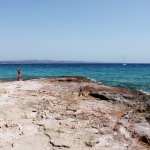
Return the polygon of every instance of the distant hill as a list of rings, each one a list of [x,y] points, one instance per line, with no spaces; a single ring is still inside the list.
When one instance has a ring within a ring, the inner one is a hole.
[[[63,61],[48,60],[8,60],[4,61],[0,61],[0,64],[58,64],[62,63],[60,64],[73,63],[89,63],[91,62],[77,61],[65,61],[61,60]]]
[[[76,64],[80,63],[85,64],[92,63],[96,63],[111,64],[121,64],[118,62],[107,62],[93,61],[79,61],[67,60],[69,61],[63,60],[59,61],[51,60],[38,60],[34,59],[32,60],[10,60],[0,61],[0,64]]]

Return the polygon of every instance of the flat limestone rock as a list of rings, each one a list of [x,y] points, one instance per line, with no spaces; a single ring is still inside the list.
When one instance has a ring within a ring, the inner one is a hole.
[[[126,89],[115,87],[111,87],[97,83],[83,77],[72,77],[51,78],[47,79],[35,79],[22,81],[0,82],[0,149],[5,150],[51,150],[69,149],[72,150],[119,150],[148,150],[150,147],[150,125],[146,119],[149,117],[149,96],[137,91],[131,91]]]

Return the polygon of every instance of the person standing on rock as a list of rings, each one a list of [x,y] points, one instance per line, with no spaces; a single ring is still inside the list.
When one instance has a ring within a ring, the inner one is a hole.
[[[18,81],[22,80],[21,79],[21,69],[20,68],[17,70],[18,74]]]

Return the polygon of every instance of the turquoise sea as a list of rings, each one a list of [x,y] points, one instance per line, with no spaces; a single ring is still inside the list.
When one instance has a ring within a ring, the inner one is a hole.
[[[121,64],[95,64],[91,63],[93,64],[20,64],[22,65],[16,64],[0,64],[0,79],[1,81],[12,80],[16,80],[17,78],[17,69],[21,67],[22,73],[22,78],[24,79],[37,78],[47,78],[65,76],[83,76],[91,79],[95,81],[100,82],[107,85],[113,86],[124,87],[130,89],[140,90],[144,92],[150,93],[150,64],[128,64],[125,66]]]

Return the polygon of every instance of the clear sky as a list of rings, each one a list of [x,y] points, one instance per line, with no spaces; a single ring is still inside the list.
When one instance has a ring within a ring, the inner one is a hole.
[[[41,60],[45,59],[54,60],[66,60],[89,61],[112,62],[122,62],[125,54],[126,58],[126,62],[150,63],[150,0],[0,0],[0,60],[16,60],[37,59]]]

